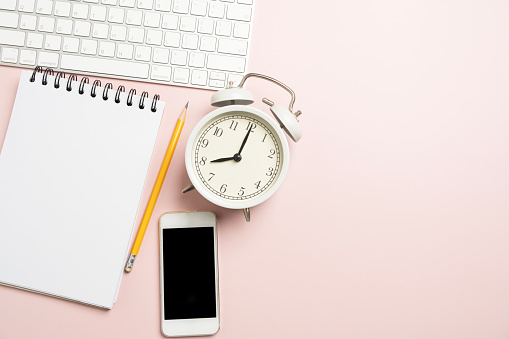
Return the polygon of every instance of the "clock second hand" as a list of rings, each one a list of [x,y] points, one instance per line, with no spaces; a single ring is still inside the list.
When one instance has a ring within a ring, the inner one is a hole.
[[[221,158],[210,161],[211,162],[222,162],[231,160],[235,160],[237,162],[241,161],[242,158],[241,153],[246,143],[252,129],[252,126],[254,125],[251,125],[242,143],[242,144],[238,153],[234,154],[234,156],[232,157]]]

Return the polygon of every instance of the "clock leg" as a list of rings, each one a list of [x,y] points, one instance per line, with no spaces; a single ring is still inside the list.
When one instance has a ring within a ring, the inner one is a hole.
[[[182,191],[182,193],[186,193],[196,188],[192,185],[194,184],[189,184],[189,185],[185,187]]]
[[[250,209],[248,208],[244,208],[243,210],[246,221],[249,222],[250,220]]]

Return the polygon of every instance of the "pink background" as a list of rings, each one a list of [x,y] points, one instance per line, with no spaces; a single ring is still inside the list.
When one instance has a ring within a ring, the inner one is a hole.
[[[298,97],[294,108],[302,110],[303,139],[297,144],[290,142],[291,162],[289,173],[281,189],[267,202],[252,209],[252,222],[245,223],[242,213],[212,206],[195,192],[182,195],[179,191],[188,184],[183,155],[188,135],[198,120],[210,111],[210,91],[113,80],[115,88],[119,84],[159,94],[167,104],[142,203],[145,207],[180,109],[190,100],[188,119],[133,272],[124,276],[117,303],[110,312],[45,296],[0,286],[0,338],[161,338],[160,328],[157,217],[168,210],[212,210],[218,214],[221,329],[215,338],[435,338],[509,338],[509,19],[509,1],[402,1],[257,1],[249,70],[278,78],[294,89]],[[0,66],[0,143],[5,135],[21,70]],[[255,106],[267,110],[260,101],[263,95],[286,106],[289,99],[285,92],[255,79],[247,84],[257,98]]]

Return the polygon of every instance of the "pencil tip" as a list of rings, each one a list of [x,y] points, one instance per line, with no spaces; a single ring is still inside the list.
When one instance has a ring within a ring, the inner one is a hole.
[[[187,109],[188,108],[189,100],[186,104],[185,108]]]

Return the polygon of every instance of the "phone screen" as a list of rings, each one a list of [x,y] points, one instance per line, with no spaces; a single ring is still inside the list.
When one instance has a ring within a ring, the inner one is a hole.
[[[214,231],[214,227],[190,227],[188,228],[171,228],[163,229],[163,259],[164,281],[164,320],[184,319],[216,318],[216,304]]]

